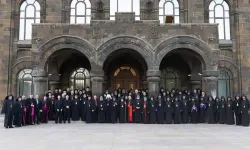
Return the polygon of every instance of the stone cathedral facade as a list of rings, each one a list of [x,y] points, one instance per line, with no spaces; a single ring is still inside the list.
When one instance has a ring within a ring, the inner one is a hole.
[[[147,88],[151,94],[158,92],[161,86],[167,89],[177,88],[181,90],[200,88],[208,94],[215,96],[233,96],[237,93],[250,95],[250,59],[249,55],[250,41],[250,2],[246,0],[0,0],[0,95],[2,99],[10,92],[17,96],[32,93],[42,95],[49,89],[59,88],[64,89],[68,87],[75,89],[91,88],[93,93],[99,95],[106,89],[114,90],[119,87],[128,89]],[[167,22],[167,18],[171,18],[171,22]]]

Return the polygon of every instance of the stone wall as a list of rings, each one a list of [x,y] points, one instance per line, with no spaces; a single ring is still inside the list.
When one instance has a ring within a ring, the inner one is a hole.
[[[1,0],[0,3],[0,107],[2,104],[1,99],[2,101],[5,97],[7,93],[8,83],[8,77],[9,51],[10,46],[9,45],[10,35],[11,25],[10,27],[11,13],[11,1],[9,0]]]
[[[238,9],[238,15],[239,19],[238,30],[238,40],[239,44],[238,47],[240,52],[239,54],[239,58],[241,58],[240,65],[241,63],[242,87],[242,91],[248,96],[250,96],[250,54],[249,49],[250,51],[250,17],[250,12],[249,7],[250,9],[250,4],[249,0],[239,0],[237,1]]]

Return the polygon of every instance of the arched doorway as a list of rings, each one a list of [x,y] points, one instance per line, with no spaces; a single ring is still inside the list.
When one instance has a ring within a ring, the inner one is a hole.
[[[189,49],[186,49],[182,48],[184,49],[177,49],[170,52],[164,57],[160,65],[161,75],[161,77],[160,86],[166,89],[170,90],[174,88],[177,89],[181,90],[188,89],[201,88],[202,86],[202,62],[199,55],[193,51]],[[197,81],[201,84],[196,85],[192,85],[192,81]]]
[[[113,89],[123,88],[128,89],[134,89],[139,88],[139,75],[136,70],[129,66],[120,66],[122,67],[118,67],[114,72],[112,78],[111,76],[112,84],[111,86],[112,88]]]
[[[47,62],[47,66],[48,78],[49,82],[48,88],[54,89],[54,88],[68,89],[66,88],[77,89],[82,90],[83,89],[91,86],[90,77],[90,73],[91,67],[90,63],[88,59],[85,55],[78,51],[73,49],[62,49],[55,52],[48,58]],[[57,87],[53,87],[50,83],[52,81],[56,81],[59,83],[55,86]]]
[[[105,87],[106,89],[115,90],[120,87],[121,88],[125,88],[126,90],[133,89],[146,88],[144,87],[143,86],[143,82],[146,72],[147,69],[147,65],[144,59],[137,51],[130,49],[121,49],[115,51],[108,56],[104,63],[103,68],[105,75],[106,83],[107,83]]]

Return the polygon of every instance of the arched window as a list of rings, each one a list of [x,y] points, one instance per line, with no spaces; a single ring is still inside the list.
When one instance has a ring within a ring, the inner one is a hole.
[[[135,14],[135,20],[140,20],[140,0],[110,0],[110,20],[115,20],[115,13],[118,12],[134,12]]]
[[[133,68],[126,66],[122,66],[124,67],[120,67],[117,69],[116,70],[114,73],[114,76],[118,76],[119,73],[124,70],[127,71],[129,71],[130,74],[135,77],[137,76],[136,72]]]
[[[27,0],[23,2],[20,8],[20,18],[19,35],[19,40],[31,40],[32,36],[32,24],[35,23],[40,23],[40,4],[35,0]]]
[[[232,90],[233,80],[233,76],[231,72],[231,71],[226,68],[222,68],[221,67],[219,76],[218,81],[218,95],[219,97],[224,96],[232,96]]]
[[[177,0],[160,0],[159,5],[159,19],[161,24],[164,24],[166,20],[165,21],[166,17],[167,16],[172,16],[174,20],[174,23],[179,23],[179,4]]]
[[[32,69],[24,69],[22,70],[21,70],[17,76],[17,96],[20,96],[25,95],[26,97],[30,95],[31,92],[32,94],[32,90],[33,82],[31,72],[32,74]]]
[[[214,0],[210,3],[209,8],[209,23],[217,23],[219,24],[218,28],[219,34],[219,39],[230,40],[230,21],[229,10],[229,6],[227,2],[223,0]]]
[[[80,68],[78,69],[71,74],[70,79],[70,87],[73,89],[82,89],[88,87],[90,87],[90,75],[88,70],[84,68]]]
[[[71,24],[90,24],[91,16],[91,4],[89,0],[72,0],[71,4],[70,21]]]
[[[168,68],[164,69],[160,72],[162,72],[161,77],[161,86],[165,88],[166,89],[170,89],[175,88],[179,89],[180,87],[180,82],[179,73],[175,70],[171,68]]]

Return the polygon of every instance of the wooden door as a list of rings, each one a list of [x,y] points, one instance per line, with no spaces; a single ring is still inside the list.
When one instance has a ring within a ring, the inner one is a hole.
[[[139,77],[137,73],[136,74],[135,70],[129,67],[119,67],[114,73],[112,77],[112,89],[115,90],[119,88],[125,88],[127,90],[132,89],[130,88],[134,89],[138,89],[139,87]]]

